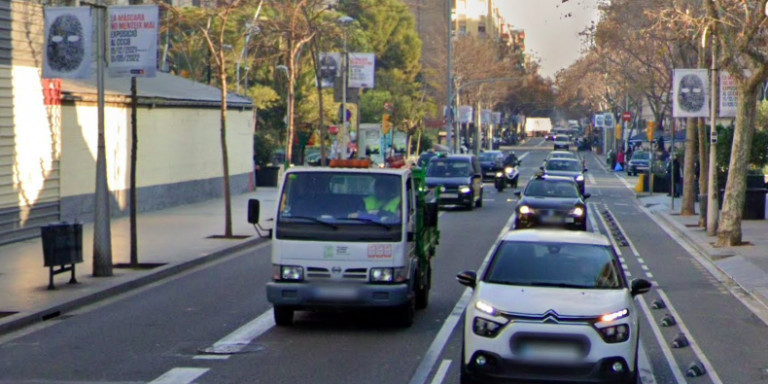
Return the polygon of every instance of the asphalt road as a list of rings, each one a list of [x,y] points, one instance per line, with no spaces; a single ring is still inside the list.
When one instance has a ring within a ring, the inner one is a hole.
[[[499,194],[488,184],[483,208],[471,212],[446,210],[440,216],[442,240],[434,265],[433,288],[429,308],[418,312],[414,326],[406,329],[393,326],[377,314],[348,313],[300,313],[293,328],[275,328],[263,287],[271,275],[268,243],[122,296],[0,338],[0,383],[317,383],[403,383],[422,384],[457,383],[461,343],[460,321],[466,289],[454,281],[458,271],[478,268],[514,210],[515,200],[511,188]],[[660,297],[666,301],[668,309],[644,311],[641,338],[645,356],[641,366],[645,383],[710,383],[747,384],[768,382],[768,327],[743,305],[730,287],[719,282],[635,202],[634,193],[614,173],[604,170],[592,154],[587,152],[587,192],[593,193],[590,201],[591,230],[617,235],[617,246],[629,276],[652,279],[658,287],[641,299],[643,309]],[[515,150],[523,162],[521,181],[528,180],[551,147],[537,139]],[[709,372],[695,379],[683,376],[693,360],[701,361]],[[668,348],[673,338],[683,331],[693,345],[682,349]],[[667,312],[676,317],[679,324],[670,328],[657,325]]]

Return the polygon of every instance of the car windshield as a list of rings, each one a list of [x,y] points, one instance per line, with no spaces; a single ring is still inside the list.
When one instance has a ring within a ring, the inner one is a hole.
[[[580,195],[574,181],[568,180],[556,180],[536,179],[529,182],[524,191],[524,196],[559,198],[576,198]]]
[[[452,159],[448,158],[449,159],[433,159],[429,164],[427,171],[427,177],[467,177],[472,175],[472,168],[469,159],[464,159],[456,158]]]
[[[488,269],[482,281],[497,284],[529,286],[543,286],[590,289],[619,289],[623,286],[619,267],[609,247],[597,245],[573,244],[546,242],[517,242],[505,241],[500,244],[492,258]]]
[[[558,141],[564,141],[562,142],[568,141],[570,140],[568,136],[563,134],[556,136],[555,140]]]
[[[280,201],[278,221],[311,221],[315,223],[359,223],[364,224],[377,223],[396,224],[401,222],[401,203],[402,197],[400,176],[394,175],[339,172],[296,172],[287,176]]]
[[[560,153],[551,153],[550,158],[550,159],[555,158],[576,158],[574,154],[567,152],[564,152]]]
[[[578,161],[574,161],[553,159],[548,161],[547,161],[545,169],[549,171],[558,171],[579,172],[581,171],[581,167]]]
[[[489,152],[487,153],[481,153],[478,157],[480,161],[494,161],[498,158],[498,154],[496,153]]]
[[[637,152],[632,155],[632,159],[637,160],[649,160],[650,154],[651,153],[645,152]]]

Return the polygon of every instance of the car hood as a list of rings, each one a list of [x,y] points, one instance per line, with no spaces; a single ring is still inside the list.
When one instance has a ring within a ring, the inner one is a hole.
[[[426,177],[427,187],[444,186],[450,186],[471,185],[471,177]]]
[[[577,198],[553,198],[549,197],[545,198],[527,196],[519,201],[518,205],[526,205],[535,209],[565,209],[574,207],[576,204],[582,202]]]
[[[480,162],[481,167],[484,168],[492,168],[497,166],[497,163],[495,162]]]
[[[579,289],[544,287],[530,287],[493,284],[481,282],[476,288],[475,297],[488,303],[498,310],[504,312],[509,312],[521,314],[542,315],[549,311],[553,311],[562,316],[597,316],[630,307],[631,298],[628,289]]]

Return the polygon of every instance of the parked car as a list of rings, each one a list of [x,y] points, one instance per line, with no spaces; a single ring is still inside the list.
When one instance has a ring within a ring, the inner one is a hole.
[[[627,281],[617,255],[604,235],[587,232],[569,232],[546,230],[509,231],[496,246],[485,270],[461,272],[457,277],[458,282],[474,290],[465,312],[460,374],[460,384],[514,382],[549,382],[638,384],[639,312],[634,298],[651,290],[651,283],[643,279]]]
[[[632,154],[632,156],[628,162],[626,167],[626,171],[629,176],[637,175],[639,173],[644,172],[648,172],[650,165],[650,152],[642,151],[637,151]]]
[[[439,205],[460,205],[468,209],[479,208],[483,206],[483,190],[482,171],[477,158],[473,155],[440,155],[430,160],[426,176],[428,188],[441,188],[439,199]]]

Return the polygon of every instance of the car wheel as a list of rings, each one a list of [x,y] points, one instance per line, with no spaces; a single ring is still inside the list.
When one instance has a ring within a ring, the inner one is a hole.
[[[464,207],[465,209],[470,211],[473,210],[473,209],[475,205],[475,198],[474,193],[473,193],[470,198],[468,203],[466,203]]]
[[[277,326],[289,326],[293,324],[294,318],[294,309],[289,307],[283,306],[274,306],[273,311],[274,319]]]
[[[483,205],[483,192],[481,189],[480,195],[478,200],[476,201],[474,206],[477,208],[481,208]]]
[[[398,326],[405,327],[409,327],[413,324],[415,316],[416,306],[416,299],[414,294],[409,300],[406,304],[397,309],[395,315],[395,321]]]

